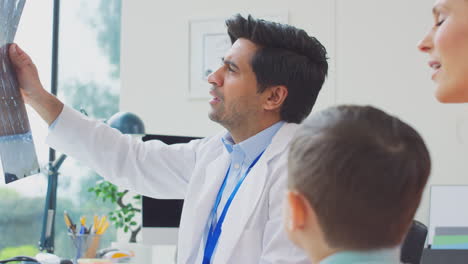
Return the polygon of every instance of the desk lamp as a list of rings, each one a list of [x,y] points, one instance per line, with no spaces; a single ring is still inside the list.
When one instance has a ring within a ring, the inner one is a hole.
[[[115,128],[124,134],[140,134],[140,135],[145,133],[145,128],[143,123],[141,119],[136,115],[132,113],[128,112],[119,112],[115,114],[106,122],[112,127]]]
[[[41,234],[41,238],[39,242],[39,248],[41,251],[45,250],[49,253],[53,253],[54,249],[54,227],[56,207],[56,197],[59,169],[63,163],[67,156],[68,155],[62,154],[57,160],[49,162],[48,171],[48,186]],[[145,134],[145,129],[142,120],[135,114],[128,112],[118,112],[106,121],[108,125],[118,130],[124,134]]]

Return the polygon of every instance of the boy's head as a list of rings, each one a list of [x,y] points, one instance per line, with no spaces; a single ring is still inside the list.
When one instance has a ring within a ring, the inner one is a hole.
[[[306,249],[328,250],[332,252],[342,250],[367,250],[394,247],[401,243],[411,223],[419,203],[430,172],[430,159],[428,151],[421,136],[411,127],[397,118],[389,115],[375,108],[367,106],[339,106],[330,108],[313,115],[305,121],[292,141],[289,156],[289,180],[287,229],[291,239],[298,245]]]

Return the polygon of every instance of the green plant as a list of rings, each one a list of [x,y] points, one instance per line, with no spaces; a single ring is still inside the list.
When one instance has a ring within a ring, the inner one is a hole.
[[[107,181],[102,180],[97,182],[95,186],[88,189],[89,192],[93,192],[97,198],[101,198],[104,203],[109,200],[118,205],[118,208],[113,211],[109,212],[109,219],[117,229],[123,229],[124,233],[131,232],[129,242],[136,242],[136,237],[138,233],[141,229],[141,224],[138,224],[134,219],[136,215],[141,213],[141,209],[134,206],[137,205],[141,205],[141,195],[136,195],[131,197],[130,201],[124,201],[124,197],[130,192],[127,190],[119,191],[118,187]]]

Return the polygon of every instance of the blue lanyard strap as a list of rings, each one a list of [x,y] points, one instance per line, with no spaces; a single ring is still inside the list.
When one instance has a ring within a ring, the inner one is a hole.
[[[207,239],[204,251],[203,264],[211,264],[211,259],[220,236],[222,230],[221,228],[228,210],[236,194],[243,182],[246,177],[250,171],[261,157],[264,151],[262,151],[257,157],[250,165],[243,176],[239,180],[237,184],[226,202],[226,203],[218,220],[216,224],[216,215],[215,213],[219,205],[224,189],[226,185],[227,177],[230,171],[230,167],[229,167],[221,187],[219,191],[212,210],[211,215],[211,221]]]

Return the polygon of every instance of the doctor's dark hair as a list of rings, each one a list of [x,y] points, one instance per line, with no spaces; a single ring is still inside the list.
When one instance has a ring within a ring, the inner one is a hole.
[[[287,86],[288,94],[280,110],[281,119],[287,122],[299,123],[309,115],[315,102],[327,75],[328,67],[325,47],[315,38],[308,35],[305,31],[289,25],[281,24],[253,18],[249,15],[247,20],[240,15],[236,15],[226,21],[228,33],[233,43],[240,38],[249,40],[257,45],[258,49],[252,58],[251,65],[257,79],[259,93],[270,87],[277,85]]]
[[[296,190],[306,198],[315,212],[326,241],[330,247],[351,250],[365,250],[394,247],[401,243],[410,226],[421,199],[422,194],[430,173],[431,163],[429,153],[421,136],[411,127],[397,118],[370,106],[336,106],[314,114],[303,123],[292,141],[288,159],[289,178],[288,182],[290,190]]]

